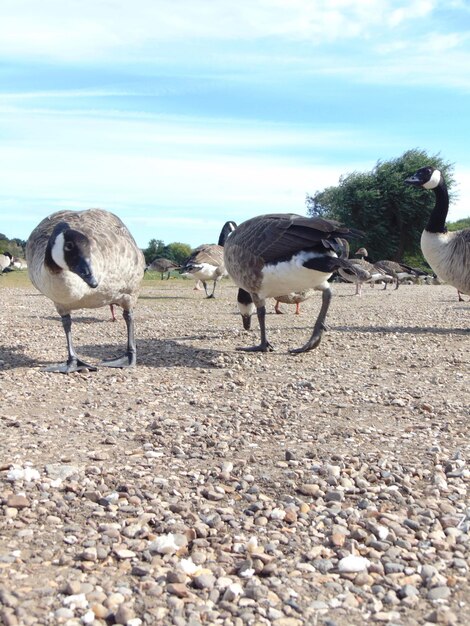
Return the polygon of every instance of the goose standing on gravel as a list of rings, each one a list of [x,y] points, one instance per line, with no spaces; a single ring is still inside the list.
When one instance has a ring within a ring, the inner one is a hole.
[[[339,267],[338,272],[343,279],[356,285],[355,295],[362,296],[362,287],[365,282],[374,283],[380,280],[385,280],[389,279],[386,272],[376,267],[364,258],[369,255],[364,247],[360,247],[356,252],[361,258],[353,258],[349,259],[350,263],[354,266],[355,271],[351,271],[351,267]],[[347,257],[349,253],[349,244],[345,240],[345,248],[346,246],[345,256]]]
[[[127,328],[127,351],[123,357],[104,361],[99,364],[108,367],[133,367],[136,362],[136,350],[133,311],[144,272],[145,263],[143,255],[127,228],[117,216],[99,208],[82,211],[60,211],[44,219],[32,232],[27,242],[26,253],[29,275],[34,286],[42,293],[53,301],[61,318],[66,337],[68,353],[67,362],[48,367],[47,371],[66,373],[82,370],[97,370],[93,366],[81,360],[74,351],[71,329],[71,311],[84,308],[95,308],[116,303],[123,308],[123,315]]]
[[[171,271],[179,269],[179,266],[171,260],[161,257],[155,259],[147,266],[146,271],[158,271],[161,275],[161,281],[166,273],[166,279],[169,280]]]
[[[274,298],[276,302],[275,305],[275,314],[282,314],[282,312],[279,305],[282,303],[285,304],[295,304],[296,306],[295,314],[300,316],[300,304],[309,298],[312,294],[313,290],[308,289],[298,292],[293,292],[286,295],[278,296]]]
[[[421,248],[424,256],[433,270],[441,280],[453,286],[462,293],[470,295],[470,228],[457,231],[447,231],[445,224],[449,206],[449,199],[447,187],[442,173],[436,168],[428,166],[421,168],[411,176],[406,179],[404,183],[433,191],[436,199],[435,205],[431,213],[427,224],[421,236]]]
[[[235,229],[236,225],[234,221],[228,221],[224,225],[220,234],[218,244],[204,244],[196,248],[184,263],[180,270],[180,274],[189,274],[197,281],[201,281],[203,285],[207,298],[214,298],[216,286],[218,282],[222,277],[227,275],[226,269],[224,263],[224,256],[223,245],[228,235]],[[209,280],[213,280],[213,288],[211,294],[208,293],[207,284]]]
[[[7,251],[1,254],[0,255],[0,274],[2,274],[4,270],[8,268],[12,262],[12,255]]]
[[[230,275],[239,288],[248,293],[255,305],[261,333],[261,341],[259,345],[240,349],[247,351],[257,351],[266,352],[274,349],[267,339],[265,323],[266,310],[265,305],[266,298],[308,289],[315,289],[322,292],[322,305],[311,336],[305,345],[290,352],[295,353],[305,352],[317,347],[320,343],[332,294],[328,279],[335,270],[341,267],[348,267],[354,272],[352,264],[346,259],[338,258],[337,253],[342,247],[340,238],[359,234],[332,221],[316,217],[312,218],[293,214],[269,214],[253,218],[243,223],[227,236],[224,248],[225,267]]]
[[[395,289],[398,289],[401,281],[408,279],[415,280],[418,276],[427,274],[425,272],[416,269],[402,263],[388,260],[382,260],[374,263],[374,266],[385,272],[396,281]],[[384,289],[388,287],[386,281]]]

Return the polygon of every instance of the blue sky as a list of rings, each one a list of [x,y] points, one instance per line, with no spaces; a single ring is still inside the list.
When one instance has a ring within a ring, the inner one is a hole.
[[[466,0],[245,0],[134,0],[2,0],[0,11],[0,233],[25,239],[42,218],[59,209],[105,208],[121,216],[143,248],[153,238],[197,245],[216,241],[222,224],[229,218],[239,222],[264,212],[306,212],[305,195],[338,183],[340,176],[356,171],[370,171],[378,160],[394,159],[410,148],[420,148],[454,163],[459,196],[448,213],[451,221],[470,215],[470,3]]]

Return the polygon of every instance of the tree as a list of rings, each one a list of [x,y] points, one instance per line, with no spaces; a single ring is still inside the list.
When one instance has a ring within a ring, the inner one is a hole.
[[[420,248],[420,237],[435,202],[434,195],[428,192],[420,193],[404,184],[404,179],[424,165],[431,164],[441,170],[445,177],[450,193],[454,182],[452,172],[453,166],[445,161],[438,155],[429,156],[424,150],[415,149],[405,152],[401,157],[388,161],[378,162],[372,171],[364,173],[354,172],[340,178],[338,187],[329,187],[311,197],[307,196],[308,213],[338,220],[345,225],[359,229],[364,233],[364,238],[356,242],[352,242],[352,246],[359,244],[366,247],[372,260],[388,259],[402,261],[408,258],[422,259]]]
[[[470,217],[466,218],[463,218],[458,220],[454,222],[449,222],[445,225],[449,231],[463,230],[462,229],[470,228]]]
[[[178,265],[182,265],[183,262],[190,256],[191,252],[191,247],[190,245],[178,242],[174,242],[165,246],[163,256],[174,262]]]
[[[146,249],[143,250],[144,257],[147,265],[153,261],[156,257],[163,256],[163,251],[165,247],[164,242],[161,240],[151,239]]]

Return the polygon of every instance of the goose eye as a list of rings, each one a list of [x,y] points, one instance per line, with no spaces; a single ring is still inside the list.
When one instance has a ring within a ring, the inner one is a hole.
[[[72,251],[74,247],[72,242],[66,242],[64,245],[64,250],[70,252],[68,251]]]

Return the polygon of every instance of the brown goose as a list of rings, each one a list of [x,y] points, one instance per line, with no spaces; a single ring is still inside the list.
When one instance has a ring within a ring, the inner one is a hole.
[[[396,282],[395,289],[398,289],[401,281],[409,279],[414,280],[420,275],[424,275],[426,273],[405,264],[388,260],[382,260],[374,263],[375,267],[386,272],[387,275],[392,277]],[[384,289],[386,289],[388,283],[385,281]]]
[[[322,306],[310,338],[305,345],[290,352],[297,353],[304,352],[317,347],[321,341],[325,320],[331,299],[331,291],[328,279],[335,270],[341,267],[347,267],[354,273],[354,268],[348,259],[338,258],[337,253],[342,248],[339,238],[358,234],[332,221],[315,217],[311,218],[293,214],[271,214],[256,217],[244,222],[227,237],[224,248],[225,265],[232,279],[243,291],[247,292],[255,305],[261,333],[261,344],[240,350],[270,352],[274,347],[267,341],[265,322],[265,304],[266,298],[309,289],[316,289],[322,292]]]
[[[459,291],[464,294],[470,295],[470,228],[457,231],[447,231],[445,224],[449,206],[449,199],[447,187],[442,173],[436,168],[428,166],[421,168],[403,182],[410,185],[433,191],[436,199],[435,205],[431,213],[427,224],[421,236],[421,248],[424,256],[435,273],[442,281],[454,286]]]
[[[355,267],[356,271],[352,272],[350,268],[339,268],[338,272],[346,281],[354,283],[356,287],[355,295],[362,296],[362,287],[365,282],[374,283],[379,280],[386,280],[387,276],[385,271],[378,268],[373,264],[366,261],[364,257],[368,255],[367,251],[363,246],[355,252],[361,257],[349,259],[352,265]],[[346,241],[346,257],[349,251],[349,246]]]
[[[312,290],[307,289],[300,292],[293,292],[287,295],[277,296],[274,298],[276,302],[275,307],[275,314],[282,314],[282,311],[280,309],[280,304],[295,304],[296,306],[295,314],[298,315],[300,314],[300,304],[309,298],[312,294]]]
[[[80,359],[74,350],[71,331],[71,311],[83,308],[96,308],[107,305],[116,304],[123,308],[123,315],[127,328],[127,349],[124,357],[103,361],[100,365],[110,367],[130,367],[136,364],[136,350],[133,313],[145,267],[144,257],[125,225],[116,215],[100,209],[91,209],[84,211],[63,211],[55,213],[44,219],[32,232],[27,242],[26,253],[29,275],[36,288],[53,301],[61,318],[67,341],[68,357],[67,362],[49,367],[47,371],[67,373],[85,369],[92,370],[97,368]]]
[[[170,277],[171,271],[179,269],[179,266],[172,261],[168,259],[162,257],[154,259],[147,267],[146,270],[149,271],[155,271],[160,272],[161,276],[161,280],[163,280],[165,273],[167,281]]]
[[[190,275],[197,281],[201,281],[203,285],[207,298],[213,298],[215,293],[216,285],[221,278],[227,275],[226,269],[224,263],[224,253],[223,248],[224,242],[229,233],[236,227],[234,222],[230,221],[225,223],[220,234],[218,244],[204,244],[196,248],[184,263],[179,272],[184,275]],[[207,283],[209,280],[213,280],[213,288],[212,293],[208,294]]]

